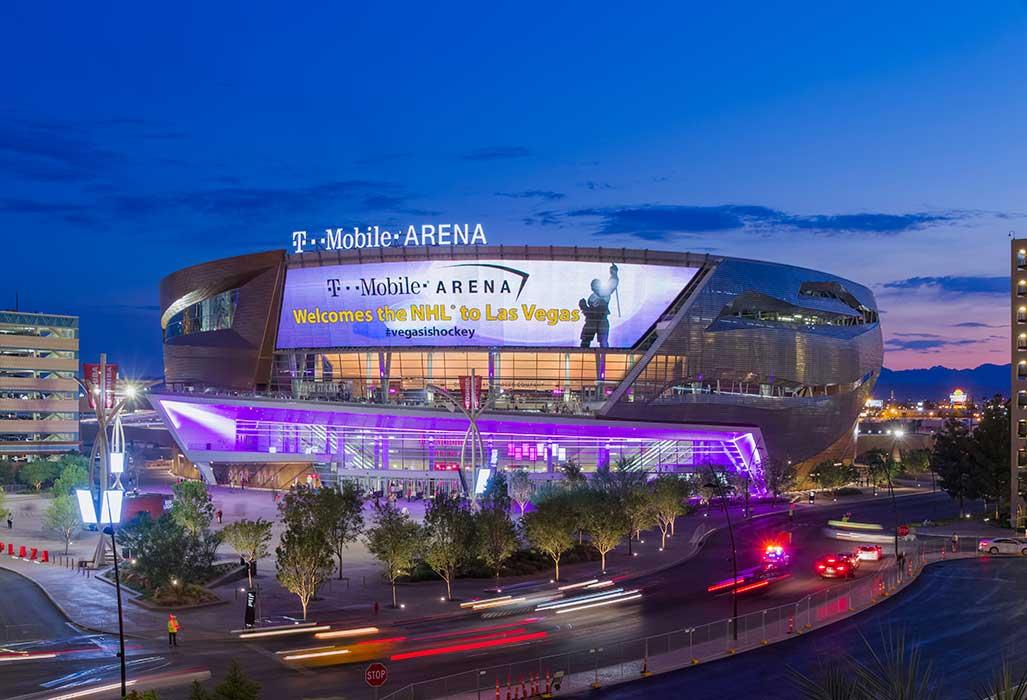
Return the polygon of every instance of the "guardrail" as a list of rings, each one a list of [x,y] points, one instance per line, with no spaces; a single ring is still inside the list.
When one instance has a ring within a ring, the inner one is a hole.
[[[954,549],[949,542],[943,547],[921,545],[905,553],[904,561],[850,582],[830,586],[795,602],[705,624],[646,637],[608,643],[597,642],[592,648],[472,670],[408,685],[385,696],[380,700],[434,700],[440,698],[481,699],[495,697],[497,686],[501,697],[539,698],[545,694],[572,693],[641,678],[651,674],[687,667],[787,639],[839,620],[885,599],[915,578],[926,564],[948,558],[964,558],[978,555],[976,540],[966,538]]]

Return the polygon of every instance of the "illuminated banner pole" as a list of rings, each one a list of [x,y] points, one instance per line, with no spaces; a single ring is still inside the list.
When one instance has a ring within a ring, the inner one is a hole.
[[[453,409],[459,409],[468,420],[468,425],[461,448],[458,474],[463,495],[471,500],[472,505],[477,501],[477,486],[480,468],[478,460],[485,460],[485,452],[482,438],[476,422],[485,408],[481,399],[482,389],[482,378],[472,368],[471,375],[460,375],[460,397],[455,396],[445,389],[434,385],[428,385],[429,390],[447,400]],[[467,476],[466,455],[469,440],[471,445],[470,453],[471,473],[472,477],[469,484]]]

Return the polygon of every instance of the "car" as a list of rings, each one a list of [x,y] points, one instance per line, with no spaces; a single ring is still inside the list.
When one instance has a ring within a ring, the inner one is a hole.
[[[860,545],[856,551],[856,558],[861,561],[880,561],[883,557],[882,549],[880,545]]]
[[[1018,554],[1027,556],[1027,540],[1009,537],[1005,538],[981,539],[978,545],[978,551],[988,553],[993,555],[998,554]]]
[[[787,568],[791,561],[790,554],[780,545],[772,544],[765,547],[761,560],[766,569],[782,569]]]
[[[841,553],[833,555],[828,555],[817,560],[815,567],[818,575],[824,578],[851,578],[855,577],[855,572],[859,565],[859,560],[853,553]]]

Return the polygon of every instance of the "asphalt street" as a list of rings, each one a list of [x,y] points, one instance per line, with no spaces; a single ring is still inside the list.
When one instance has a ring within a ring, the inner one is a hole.
[[[274,652],[318,645],[310,636],[280,640],[190,643],[185,633],[180,647],[173,651],[154,641],[133,641],[127,657],[177,669],[208,667],[218,678],[233,658],[264,688],[264,697],[316,698],[321,697],[370,698],[371,693],[362,680],[366,657],[383,658],[391,671],[384,695],[409,683],[504,663],[527,660],[647,636],[723,619],[731,615],[731,597],[708,594],[707,585],[731,576],[729,536],[723,530],[712,535],[698,556],[676,567],[630,582],[630,587],[642,589],[642,600],[565,615],[527,613],[515,618],[485,619],[481,614],[409,624],[400,629],[383,629],[380,636],[401,639],[352,658],[356,663],[298,670],[285,666]],[[813,563],[820,556],[853,547],[824,537],[821,530],[825,521],[851,509],[853,520],[891,524],[891,503],[883,500],[812,511],[799,510],[791,530],[792,576],[761,593],[740,598],[740,614],[793,602],[825,587],[845,585],[844,581],[822,580],[813,573]],[[117,676],[105,659],[68,652],[59,663],[43,660],[7,664],[0,684],[6,697],[40,690],[43,684],[59,688],[85,671],[92,678]],[[740,569],[757,563],[764,542],[788,539],[789,521],[783,514],[737,524],[735,537]],[[944,494],[908,496],[899,500],[900,519],[905,522],[956,516],[956,505]],[[489,638],[500,627],[511,643],[484,649],[473,640]],[[453,647],[444,653],[390,661],[391,655]],[[176,691],[161,691],[161,698],[187,697],[187,688]],[[751,655],[737,657],[743,666]],[[101,646],[112,640],[93,640]]]
[[[902,637],[917,648],[930,665],[935,688],[941,699],[961,700],[976,697],[984,682],[996,673],[1004,660],[1021,672],[1027,665],[1027,586],[1027,562],[1020,558],[985,558],[950,561],[930,566],[900,595],[861,614],[812,633],[742,655],[586,694],[593,698],[624,700],[658,697],[721,698],[729,687],[733,697],[788,699],[796,697],[790,670],[816,678],[826,664],[835,664],[848,655],[867,665],[871,660],[867,644],[879,650],[883,640]]]

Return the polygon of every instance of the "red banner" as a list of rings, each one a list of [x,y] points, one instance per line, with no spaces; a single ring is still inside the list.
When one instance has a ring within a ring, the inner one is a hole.
[[[90,389],[88,400],[90,408],[95,408],[95,397],[101,389],[101,364],[83,364],[83,371],[85,383]],[[118,364],[106,364],[105,369],[105,387],[104,408],[109,409],[114,408],[117,379]]]
[[[461,398],[464,409],[469,412],[477,410],[481,404],[482,382],[482,376],[463,375],[459,377],[460,385]]]

